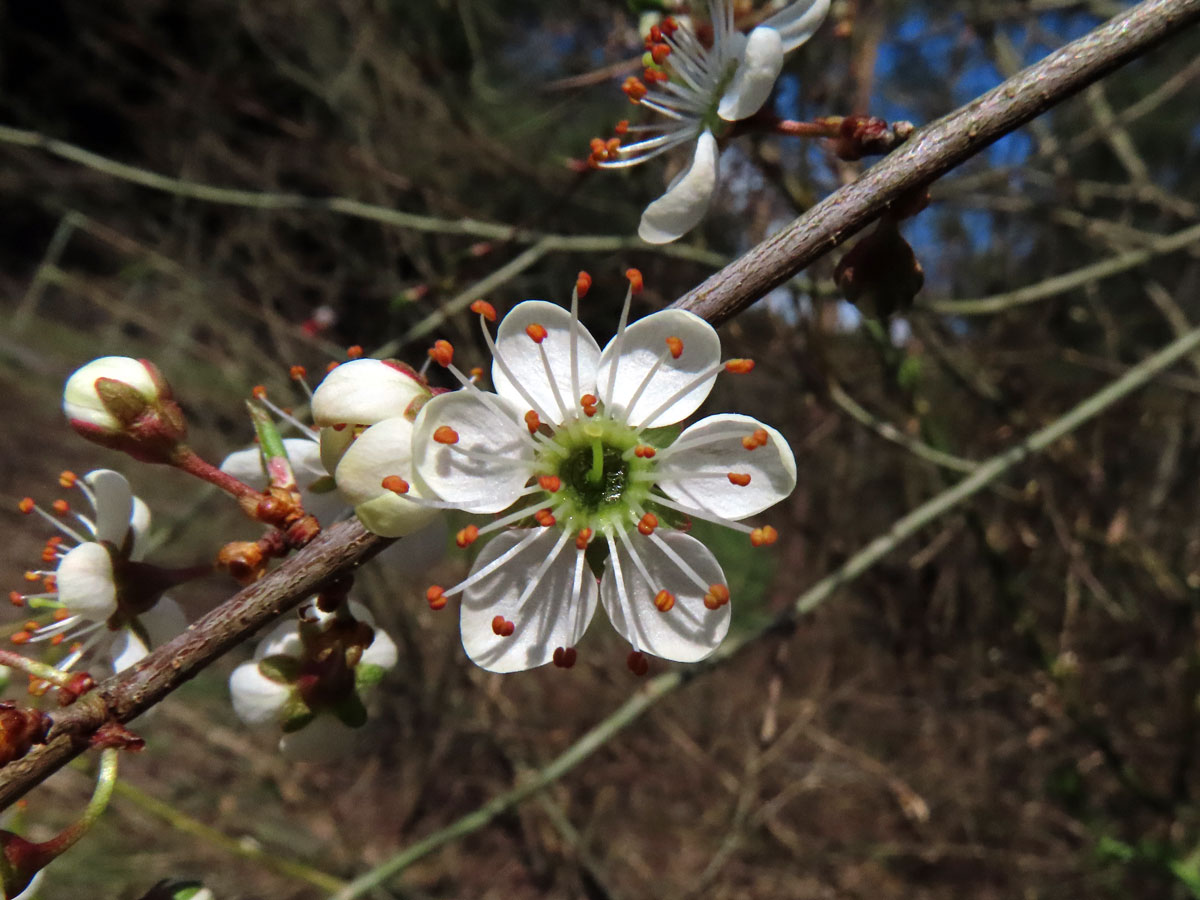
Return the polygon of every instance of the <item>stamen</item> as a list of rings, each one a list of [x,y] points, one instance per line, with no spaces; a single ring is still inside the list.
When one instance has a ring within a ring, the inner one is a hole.
[[[476,525],[471,524],[457,532],[455,540],[458,547],[464,549],[476,541],[479,536],[479,529]]]
[[[492,630],[497,636],[504,637],[511,636],[515,629],[515,625],[512,621],[506,620],[502,615],[496,615],[492,621]]]
[[[747,534],[752,534],[753,528],[740,522],[718,516],[718,515],[679,503],[656,493],[650,498],[654,503],[679,512],[687,516],[716,524]],[[685,531],[689,529],[680,526],[678,530]]]
[[[262,400],[266,398],[267,391],[264,385],[256,385],[252,390],[252,395],[257,399]]]
[[[426,592],[426,596],[429,607],[434,610],[439,610],[445,607],[447,600],[444,589],[437,585],[431,585]]]
[[[587,295],[592,283],[592,279],[589,273],[581,270],[577,276],[576,287],[577,297],[581,299]],[[618,129],[621,127],[618,123]]]
[[[708,591],[704,596],[704,603],[705,607],[711,610],[719,609],[730,601],[730,594],[728,588],[724,585],[718,584],[714,584],[709,587]]]
[[[741,441],[744,448],[750,451],[766,445],[769,441],[769,435],[765,430],[760,428],[755,430],[751,435],[743,437]]]
[[[73,472],[69,470],[65,470],[59,474],[59,483],[63,488],[68,489],[74,487],[78,480],[78,476]]]
[[[622,90],[633,103],[639,103],[645,96],[647,92],[646,86],[638,79],[634,76],[629,76],[622,85]]]
[[[30,497],[25,497],[19,501],[18,506],[19,511],[24,514],[29,514],[33,512],[36,507],[35,501]]]
[[[547,336],[548,332],[542,325],[536,323],[532,323],[525,328],[526,333],[536,344],[541,344]]]
[[[644,535],[648,536],[652,534],[658,525],[658,518],[652,513],[647,512],[639,519],[637,527],[639,532]]]
[[[473,302],[470,306],[470,311],[480,315],[489,322],[496,322],[497,316],[494,306],[485,300],[480,299]]]
[[[727,476],[730,483],[736,486],[744,487],[749,485],[751,481],[751,475],[747,473],[740,473],[728,472]]]
[[[577,658],[577,650],[573,647],[565,648],[559,647],[554,650],[552,659],[555,666],[561,668],[568,669],[574,666]]]
[[[534,513],[535,520],[543,527],[549,528],[556,524],[556,520],[550,508],[540,509]]]
[[[763,527],[752,530],[750,536],[752,546],[756,547],[773,545],[778,539],[778,533],[776,529],[771,526],[763,526]]]
[[[444,368],[450,366],[453,360],[454,350],[452,345],[448,340],[440,339],[427,351],[429,357]]]
[[[576,548],[581,551],[586,549],[594,534],[593,529],[589,528],[583,528],[577,533],[575,541]]]
[[[296,364],[289,367],[289,376],[293,381],[302,382],[305,380],[307,372],[305,366]]]
[[[65,515],[70,511],[70,507],[67,501],[63,499],[57,499],[52,504],[53,511],[59,515]]]
[[[410,484],[398,475],[390,475],[382,479],[381,485],[384,489],[392,492],[398,495],[403,495],[408,493],[410,489]]]
[[[327,364],[325,370],[326,374],[331,372],[341,364],[337,361],[332,361]]]
[[[668,558],[698,587],[702,590],[709,590],[709,585],[674,549],[670,547],[662,537],[656,534],[652,534],[648,536]]]
[[[481,329],[486,343],[493,357],[494,364],[502,371],[509,381],[529,406],[533,410],[543,419],[549,420],[550,418],[540,406],[524,388],[520,380],[505,363],[491,334],[481,318]],[[480,392],[483,397],[493,396],[488,392]]]
[[[633,274],[637,275],[638,286],[637,291],[641,290],[642,281],[641,274],[635,269],[629,269],[625,275],[630,279],[630,284],[625,297],[621,314],[619,320],[617,332],[611,344],[613,351],[613,359],[606,390],[604,394],[606,405],[611,402],[615,386],[615,382],[622,354],[622,345],[631,306],[632,297],[635,292],[634,287]]]
[[[725,370],[733,374],[746,374],[753,370],[755,363],[753,359],[743,358],[735,358],[727,361],[724,365]]]
[[[671,336],[664,339],[671,354],[672,358],[677,359],[682,355],[684,347],[682,340],[676,336]]]
[[[456,444],[459,439],[459,434],[449,426],[443,425],[437,428],[433,435],[433,441],[444,444]]]
[[[561,487],[561,480],[558,476],[550,475],[538,476],[538,482],[541,488],[551,493],[557,492]]]
[[[660,612],[664,613],[669,611],[674,607],[676,600],[675,596],[667,590],[663,589],[656,594],[653,602]]]
[[[597,411],[597,406],[599,399],[595,394],[583,394],[580,400],[581,408],[587,417],[593,417]]]
[[[25,596],[14,590],[9,592],[8,597],[9,601],[14,607],[23,607],[25,603]]]
[[[364,349],[359,345],[353,345],[347,348],[346,353],[348,360],[354,360],[360,358],[364,355]]]
[[[625,274],[630,283],[630,289],[634,294],[641,293],[644,287],[644,281],[641,271],[635,268],[629,268]]]

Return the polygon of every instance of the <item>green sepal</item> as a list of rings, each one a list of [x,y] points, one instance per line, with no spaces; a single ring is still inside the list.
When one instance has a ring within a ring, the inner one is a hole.
[[[285,714],[281,725],[283,733],[287,734],[298,732],[315,719],[316,713],[312,712],[301,700],[295,704],[296,712],[291,712],[294,704],[290,701],[285,707]]]
[[[347,726],[353,728],[360,728],[366,724],[368,716],[366,708],[356,691],[352,693],[332,707],[330,711]]]
[[[278,654],[266,657],[258,662],[258,670],[264,677],[278,684],[287,686],[293,684],[300,674],[300,661],[294,657],[282,654]]]
[[[380,682],[386,673],[386,669],[382,666],[360,663],[355,667],[355,687],[358,692],[374,686]]]
[[[105,377],[98,377],[94,383],[94,387],[105,409],[123,426],[128,426],[145,413],[150,406],[148,399],[136,389],[122,381]]]
[[[316,494],[324,494],[332,492],[336,489],[336,480],[330,475],[326,475],[318,478],[307,486],[306,490],[311,493]]]
[[[678,423],[645,430],[641,433],[640,438],[642,442],[661,449],[670,446],[678,438],[682,431],[682,427]]]

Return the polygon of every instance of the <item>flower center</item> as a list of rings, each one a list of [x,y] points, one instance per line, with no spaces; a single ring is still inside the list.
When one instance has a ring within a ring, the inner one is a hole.
[[[556,432],[553,440],[561,452],[543,454],[543,464],[547,475],[557,476],[562,486],[553,494],[572,530],[634,527],[637,518],[633,513],[648,500],[651,480],[648,476],[654,465],[652,461],[634,456],[632,452],[639,442],[637,431],[624,423],[600,417],[567,424]]]

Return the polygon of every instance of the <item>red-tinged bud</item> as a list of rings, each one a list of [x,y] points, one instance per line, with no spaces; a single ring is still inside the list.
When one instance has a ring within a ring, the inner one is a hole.
[[[37,710],[18,707],[13,701],[0,701],[0,767],[25,756],[34,744],[44,744],[53,721],[43,713]]]
[[[128,729],[123,725],[113,720],[103,725],[93,733],[90,739],[90,746],[95,749],[107,749],[112,748],[132,752],[140,752],[145,746],[145,740]]]
[[[265,574],[265,560],[263,551],[256,542],[241,541],[227,543],[219,552],[217,558],[218,567],[227,571],[239,583],[245,585],[255,582]]]

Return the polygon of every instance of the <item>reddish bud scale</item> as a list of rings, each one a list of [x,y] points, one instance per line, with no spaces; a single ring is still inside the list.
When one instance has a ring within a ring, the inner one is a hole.
[[[433,441],[444,444],[454,444],[458,442],[459,436],[457,432],[448,426],[444,425],[438,427],[433,434]]]
[[[445,607],[448,599],[444,593],[444,589],[437,585],[433,585],[428,588],[426,592],[426,597],[429,607],[433,610],[439,610]]]
[[[470,310],[474,313],[480,315],[489,322],[495,322],[497,318],[497,314],[493,305],[484,300],[480,299],[473,302],[470,306]]]
[[[496,615],[492,621],[492,630],[497,636],[504,637],[512,636],[516,624],[500,615]]]
[[[676,600],[675,595],[664,589],[658,592],[654,599],[654,604],[659,611],[664,613],[669,611],[674,607]]]
[[[557,492],[561,487],[561,479],[557,476],[550,475],[546,476],[539,476],[538,481],[539,485],[542,489],[552,493]]]
[[[725,370],[730,373],[735,374],[746,374],[753,370],[755,363],[753,359],[741,358],[728,360],[725,364]]]
[[[730,483],[736,486],[744,487],[749,485],[751,481],[751,475],[747,473],[737,473],[731,472],[726,474]]]
[[[450,342],[443,339],[438,339],[433,346],[427,351],[430,358],[443,367],[448,367],[453,362],[454,350]]]
[[[478,527],[472,524],[464,528],[457,532],[455,540],[458,547],[465,548],[473,543],[479,537],[479,531]]]
[[[555,666],[561,668],[567,669],[573,667],[577,658],[577,652],[575,648],[569,648],[557,647],[554,652],[552,658]]]
[[[352,360],[360,358],[364,355],[364,349],[359,345],[353,345],[347,348],[346,353],[348,359]]]
[[[540,426],[540,420],[537,413],[531,409],[524,414],[524,419],[530,433],[532,434],[536,432]]]
[[[384,489],[399,495],[406,494],[410,489],[410,484],[398,475],[390,475],[382,479],[381,485]]]
[[[676,336],[667,337],[665,341],[672,358],[679,359],[683,352],[684,346],[682,340]]]
[[[536,343],[540,344],[544,341],[548,334],[547,330],[541,325],[536,323],[532,323],[525,328],[525,333]]]
[[[626,662],[629,669],[635,676],[642,677],[649,671],[649,663],[644,654],[638,651],[632,651],[628,654]]]
[[[583,528],[576,534],[575,544],[578,550],[582,551],[586,549],[594,534],[593,530],[589,528]]]
[[[637,268],[631,268],[626,271],[625,276],[629,280],[631,291],[635,294],[640,293],[644,287],[644,281],[642,273]]]

